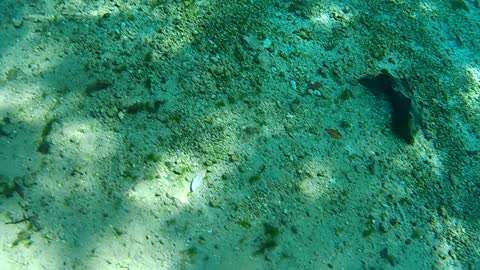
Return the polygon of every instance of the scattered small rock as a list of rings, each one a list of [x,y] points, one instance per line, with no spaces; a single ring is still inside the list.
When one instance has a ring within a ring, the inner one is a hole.
[[[19,28],[22,27],[24,22],[22,18],[14,18],[13,17],[12,22],[15,28]]]

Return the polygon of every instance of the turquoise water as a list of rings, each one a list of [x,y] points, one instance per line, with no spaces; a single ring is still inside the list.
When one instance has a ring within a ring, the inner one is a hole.
[[[480,36],[477,30],[480,22],[478,1],[274,1],[156,0],[138,1],[6,1],[0,4],[0,269],[478,269],[480,264],[479,243],[480,208],[479,155]]]

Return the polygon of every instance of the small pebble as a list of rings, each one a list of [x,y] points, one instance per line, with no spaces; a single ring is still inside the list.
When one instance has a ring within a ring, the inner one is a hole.
[[[308,94],[315,96],[320,96],[321,94],[322,93],[318,90],[314,90],[310,89],[306,92],[308,92]]]
[[[121,120],[123,120],[125,116],[125,114],[121,111],[119,111],[118,114],[118,118]]]
[[[268,38],[266,38],[263,42],[263,48],[267,49],[271,47],[272,45],[272,40],[271,40]]]
[[[291,80],[290,83],[291,88],[296,91],[297,89],[297,84],[295,80]]]
[[[23,22],[24,22],[22,18],[13,18],[12,21],[15,28],[19,28],[23,26]]]

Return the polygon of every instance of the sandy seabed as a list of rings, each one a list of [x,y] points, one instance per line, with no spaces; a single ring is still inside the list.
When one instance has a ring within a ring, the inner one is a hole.
[[[476,0],[377,0],[367,1],[259,0],[131,0],[91,1],[65,0],[13,1],[0,1],[0,261],[0,269],[234,269],[480,269],[480,2]]]

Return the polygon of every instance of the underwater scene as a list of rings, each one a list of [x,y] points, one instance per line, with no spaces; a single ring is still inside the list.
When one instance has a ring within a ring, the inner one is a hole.
[[[35,0],[0,0],[0,270],[74,269],[245,270],[335,269],[356,270],[480,270],[480,0]]]

